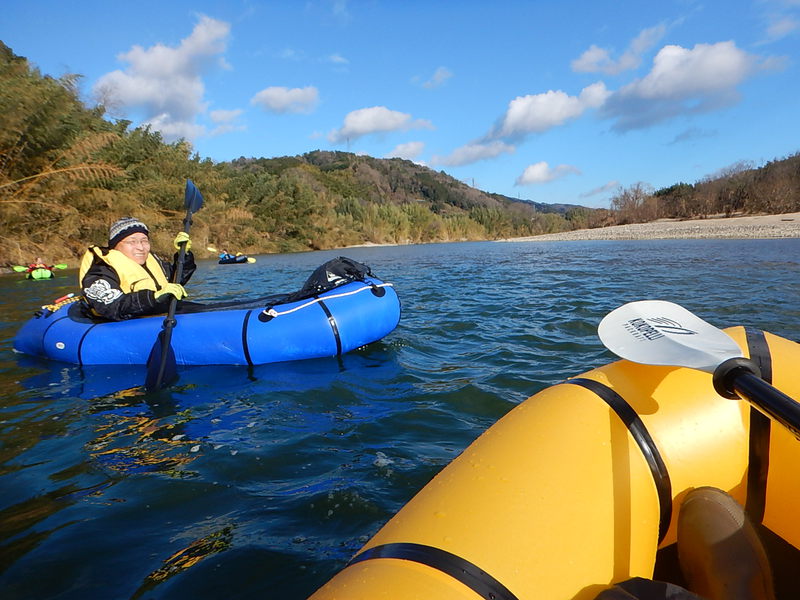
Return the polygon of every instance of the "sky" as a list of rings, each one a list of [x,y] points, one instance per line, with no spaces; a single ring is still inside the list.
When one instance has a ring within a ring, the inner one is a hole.
[[[200,157],[219,162],[244,157],[292,156],[316,150],[341,150],[380,158],[401,157],[446,173],[480,190],[540,202],[605,207],[619,190],[642,182],[658,189],[680,182],[695,183],[740,163],[757,166],[798,153],[800,143],[800,0],[522,1],[350,0],[102,1],[0,0],[0,40],[46,75],[80,74],[80,94],[86,105],[105,104],[107,119],[125,119],[161,132],[166,142],[186,138]]]

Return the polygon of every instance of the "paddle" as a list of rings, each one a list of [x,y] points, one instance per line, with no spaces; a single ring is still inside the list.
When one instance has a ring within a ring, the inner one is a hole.
[[[147,363],[147,373],[145,383],[146,391],[155,391],[177,379],[176,360],[171,344],[172,331],[175,325],[175,312],[178,300],[173,296],[170,302],[167,315],[163,323],[162,328],[151,350]],[[186,185],[184,206],[187,212],[183,222],[183,231],[189,233],[192,221],[192,214],[200,209],[203,203],[203,197],[192,181],[187,179]],[[187,244],[183,241],[180,245],[178,256],[173,271],[173,282],[180,282],[182,275],[184,258]]]
[[[724,397],[733,399],[742,397],[767,416],[789,429],[796,437],[800,437],[800,404],[762,379],[757,365],[744,357],[737,343],[725,333],[679,305],[667,301],[652,300],[627,303],[604,316],[598,327],[598,335],[605,346],[620,357],[641,364],[685,367],[712,373],[715,390]]]
[[[31,267],[27,267],[18,265],[13,265],[12,269],[17,272],[23,272],[28,271]],[[40,268],[59,269],[67,269],[69,265],[65,264],[56,264],[49,267],[42,267]]]

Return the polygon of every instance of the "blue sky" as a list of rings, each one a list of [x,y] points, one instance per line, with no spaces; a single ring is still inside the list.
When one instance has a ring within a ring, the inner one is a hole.
[[[693,183],[744,160],[756,166],[800,152],[800,0],[530,1],[442,1],[314,0],[291,2],[249,0],[98,1],[2,0],[0,39],[47,75],[82,74],[81,93],[88,105],[103,100],[110,116],[150,124],[169,140],[186,137],[199,155],[216,161],[301,154],[316,149],[349,151],[379,157],[400,156],[442,171],[480,189],[536,201],[606,207],[615,191],[642,181],[657,189],[681,181]]]

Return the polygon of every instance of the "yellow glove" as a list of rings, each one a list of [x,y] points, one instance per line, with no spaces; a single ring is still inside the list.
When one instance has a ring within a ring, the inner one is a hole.
[[[154,294],[156,301],[161,301],[162,297],[163,296],[168,294],[174,296],[176,299],[181,300],[188,296],[185,290],[181,285],[174,283],[168,283],[165,287],[160,290],[156,291]]]
[[[181,230],[176,236],[174,240],[174,247],[178,250],[180,250],[180,243],[187,242],[185,247],[187,251],[191,250],[192,244],[188,233]]]

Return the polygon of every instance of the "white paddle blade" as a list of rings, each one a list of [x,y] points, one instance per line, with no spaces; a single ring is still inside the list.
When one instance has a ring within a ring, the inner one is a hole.
[[[731,358],[744,356],[737,343],[724,332],[703,320],[681,306],[671,302],[656,300],[647,300],[628,303],[614,310],[604,317],[598,326],[598,335],[605,346],[620,357],[641,364],[688,367],[712,373],[719,364]]]

